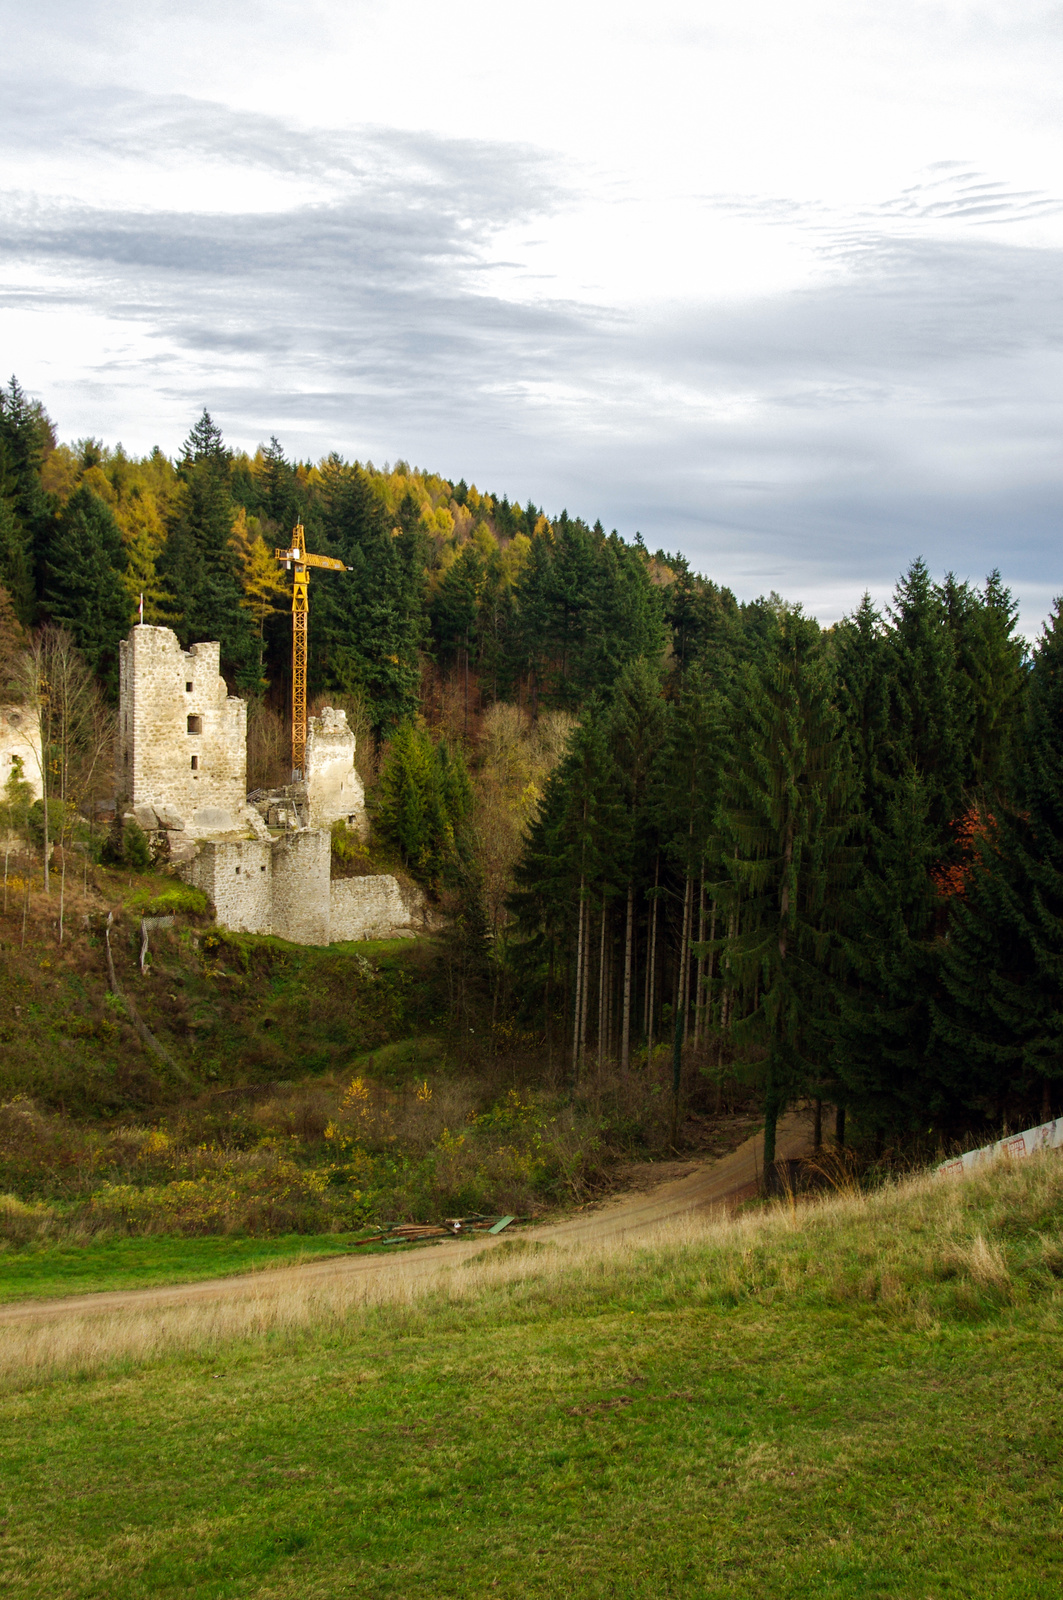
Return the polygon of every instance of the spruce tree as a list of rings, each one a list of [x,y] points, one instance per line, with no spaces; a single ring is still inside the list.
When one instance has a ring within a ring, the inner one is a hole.
[[[382,506],[362,470],[332,457],[324,468],[324,491],[319,552],[342,559],[351,570],[314,588],[311,634],[311,684],[343,692],[364,694],[377,732],[389,729],[415,713],[420,685],[420,648],[425,634],[423,542],[419,531],[392,533]]]
[[[847,976],[838,994],[833,1066],[840,1085],[836,1096],[853,1109],[863,1131],[900,1138],[942,1115],[944,1102],[931,1008],[939,988],[947,905],[943,886],[966,861],[969,849],[964,821],[970,805],[975,697],[961,666],[961,640],[969,626],[971,593],[951,580],[936,589],[922,560],[914,562],[897,586],[887,625],[882,631],[866,602],[839,647],[847,725],[860,783],[858,835],[863,856],[857,880],[844,905],[843,947]]]
[[[83,485],[73,492],[59,517],[48,551],[43,606],[51,620],[67,629],[88,666],[100,678],[112,700],[117,694],[118,645],[127,633],[132,619],[132,606],[122,577],[127,560],[119,528],[108,505]]]
[[[830,977],[836,907],[845,890],[846,840],[852,824],[852,775],[834,703],[831,676],[817,624],[788,610],[779,617],[776,645],[740,669],[734,699],[734,760],[722,806],[721,865],[726,875],[717,891],[737,909],[738,926],[726,946],[726,957],[746,996],[748,1010],[735,1031],[764,1048],[765,1167],[774,1160],[776,1124],[785,1104],[819,1075],[828,1046],[831,992]]]
[[[1014,800],[981,815],[974,865],[954,900],[943,966],[944,993],[935,1009],[935,1023],[944,1048],[948,1087],[960,1107],[998,1116],[1017,1103],[1032,1117],[1059,1104],[1063,1081],[1063,811],[1063,602],[1057,600],[1033,659]]]
[[[8,589],[21,622],[29,626],[35,619],[35,605],[44,588],[46,555],[54,524],[54,505],[42,487],[41,474],[45,457],[55,444],[53,426],[40,402],[30,400],[13,375],[7,387],[0,389],[0,579]]]
[[[252,691],[261,686],[261,648],[251,617],[243,604],[236,553],[232,544],[235,510],[229,487],[230,456],[212,419],[206,411],[189,434],[179,468],[180,483],[167,539],[157,565],[173,611],[173,625],[184,647],[203,641],[220,640],[222,669],[233,677],[238,688]]]

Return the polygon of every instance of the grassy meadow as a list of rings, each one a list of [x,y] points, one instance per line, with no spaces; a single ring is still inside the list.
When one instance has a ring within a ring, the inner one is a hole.
[[[336,1274],[297,1292],[258,1279],[255,1293],[206,1305],[3,1327],[0,1581],[8,1595],[81,1597],[588,1596],[1043,1597],[1063,1588],[1063,1460],[1058,1382],[1063,1314],[1063,1162],[1052,1154],[957,1181],[922,1176],[892,1187],[751,1213],[726,1224],[693,1217],[637,1244],[563,1249],[512,1241],[426,1285],[395,1271],[371,1285]]]

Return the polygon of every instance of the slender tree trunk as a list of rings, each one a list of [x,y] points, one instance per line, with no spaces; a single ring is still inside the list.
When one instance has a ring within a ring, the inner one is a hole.
[[[581,874],[579,894],[577,947],[574,1001],[572,1072],[574,1085],[578,1086],[580,1070],[580,1029],[583,983],[584,943],[584,879]]]
[[[590,945],[590,909],[588,904],[585,910],[585,920],[584,959],[585,971],[582,989],[579,1036],[579,1063],[582,1070],[586,1057],[586,1035],[589,993]]]
[[[552,946],[548,959],[548,968],[546,984],[546,1036],[548,1067],[548,1073],[552,1080],[553,1049],[552,1008],[553,952]]]
[[[725,951],[723,966],[726,970],[721,996],[719,1039],[718,1048],[718,1069],[716,1115],[722,1112],[722,1099],[723,1077],[722,1056],[725,1040],[730,1030],[733,1005],[733,989],[729,954]],[[728,911],[727,938],[728,946],[733,940],[737,931],[738,919],[738,910],[736,906],[731,906]]]
[[[677,1145],[680,1090],[681,1092],[683,1047],[683,1016],[679,1005],[677,991],[677,1001],[674,1018],[672,1060],[672,1100],[670,1144],[674,1151]]]
[[[647,1067],[651,1066],[653,1053],[656,989],[656,963],[658,908],[658,897],[656,891],[652,898],[649,935],[646,984],[645,1027],[647,1042]],[[659,854],[655,861],[654,891],[659,887]]]
[[[846,1125],[846,1108],[844,1104],[840,1104],[836,1106],[835,1119],[835,1143],[840,1150],[845,1147]]]
[[[683,1019],[682,1036],[684,1047],[688,1040],[689,1030],[689,998],[691,955],[690,951],[693,917],[693,878],[688,875],[685,884],[683,923],[682,953],[679,993]]]
[[[601,927],[599,962],[598,1036],[598,1061],[599,1073],[603,1068],[606,1051],[606,924],[606,892],[603,886],[602,896]]]
[[[63,932],[65,897],[66,848],[63,848],[62,855],[59,918],[59,943],[63,944]]]
[[[814,1104],[814,1149],[818,1152],[822,1147],[822,1117],[823,1103],[821,1098],[816,1098]]]
[[[767,1177],[775,1161],[777,1121],[783,1103],[782,1088],[779,1079],[779,1042],[776,1034],[780,1023],[776,1022],[774,1035],[769,1043],[765,1092],[765,1114],[764,1157],[765,1177],[770,1185],[775,1179]],[[790,898],[791,888],[789,874],[793,853],[793,829],[791,824],[786,831],[783,855],[783,876],[780,900],[780,915],[778,944],[780,973],[785,964],[788,947]]]
[[[627,894],[627,907],[625,941],[625,955],[620,1065],[621,1075],[627,1077],[630,1067],[630,1040],[633,940],[634,898],[634,881],[629,879]]]
[[[613,1060],[615,1031],[614,1026],[614,978],[613,939],[607,940],[605,952],[606,970],[606,996],[605,1015],[606,1037],[606,1051],[608,1058]]]
[[[45,893],[50,895],[49,856],[49,827],[48,804],[47,759],[42,750],[41,769],[42,773],[43,869],[43,884]]]
[[[765,1088],[764,1171],[765,1180],[770,1190],[773,1180],[769,1175],[775,1161],[777,1126],[780,1104],[773,1053],[769,1050],[767,1061],[767,1079]]]
[[[696,1049],[700,1046],[704,1029],[704,998],[703,994],[704,972],[704,956],[699,952],[696,970],[694,1043]],[[705,871],[702,863],[699,896],[698,935],[699,946],[703,946],[705,939]]]

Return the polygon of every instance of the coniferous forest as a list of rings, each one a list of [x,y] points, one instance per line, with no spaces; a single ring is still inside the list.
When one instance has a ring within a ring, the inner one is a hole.
[[[117,696],[117,646],[136,618],[173,628],[183,644],[219,638],[227,680],[249,703],[250,784],[285,780],[290,648],[289,588],[272,551],[302,522],[310,551],[341,558],[349,573],[315,575],[311,588],[311,697],[349,710],[377,835],[446,911],[456,1025],[490,1036],[492,1047],[532,1050],[575,1085],[594,1063],[611,1062],[621,1079],[666,1054],[676,1105],[693,1083],[710,1101],[736,1080],[760,1097],[771,1160],[776,1117],[798,1098],[831,1105],[839,1138],[914,1151],[986,1126],[1042,1120],[1063,1101],[1063,620],[1058,602],[1032,652],[1018,631],[1016,604],[996,571],[978,587],[913,560],[883,612],[869,602],[829,629],[775,595],[744,603],[673,555],[580,520],[397,464],[290,461],[275,437],[251,456],[231,450],[205,411],[174,461],[158,449],[140,460],[91,438],[61,445],[46,411],[13,380],[0,396],[0,666],[17,696],[19,663],[42,631],[69,637],[104,707]]]

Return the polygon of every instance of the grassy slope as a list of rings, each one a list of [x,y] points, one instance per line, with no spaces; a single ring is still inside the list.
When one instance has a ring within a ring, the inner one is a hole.
[[[1058,1384],[1063,1260],[1063,1162],[1050,1158],[955,1185],[928,1182],[902,1193],[747,1222],[654,1252],[565,1265],[549,1252],[509,1257],[509,1278],[423,1304],[320,1317],[302,1330],[132,1363],[15,1387],[5,1404],[0,1439],[6,1522],[0,1577],[10,1595],[100,1596],[533,1596],[1038,1597],[1059,1591],[1063,1577],[1063,1518]]]
[[[84,910],[110,906],[117,915],[111,943],[118,976],[143,1018],[195,1087],[218,1091],[228,1084],[265,1083],[338,1069],[394,1041],[429,1031],[441,1011],[431,940],[368,941],[317,949],[265,938],[225,934],[220,941],[184,917],[173,930],[153,933],[147,974],[139,973],[139,915],[124,909],[124,902],[172,882],[151,874],[137,877],[96,869],[97,891],[90,899],[69,890],[64,943],[56,943],[55,905],[36,894],[25,948],[21,943],[21,915],[12,907],[0,920],[0,988],[9,1004],[0,1021],[0,1100],[25,1093],[43,1106],[87,1118],[161,1108],[188,1093],[188,1086],[143,1049],[122,1006],[108,998],[106,959],[101,934],[84,927]],[[380,981],[366,982],[360,962],[368,959],[380,972]]]
[[[166,1236],[86,1238],[82,1241],[37,1247],[29,1246],[0,1254],[0,1304],[29,1299],[186,1283],[253,1271],[264,1267],[346,1252],[353,1236],[324,1234],[263,1237],[176,1237]]]

